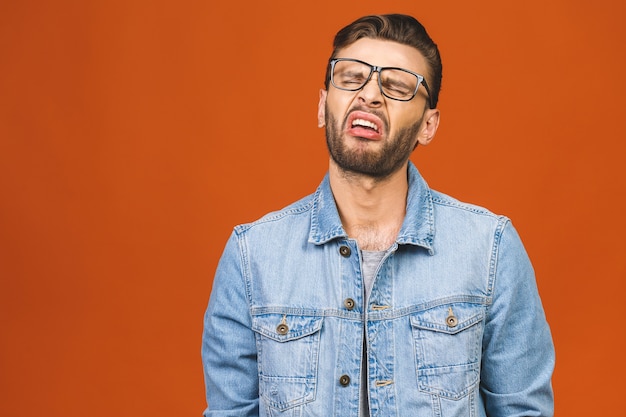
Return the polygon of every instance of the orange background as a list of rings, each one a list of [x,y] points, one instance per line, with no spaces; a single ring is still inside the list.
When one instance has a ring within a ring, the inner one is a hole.
[[[365,13],[398,12],[412,13],[422,21],[440,47],[443,57],[442,124],[435,141],[412,157],[432,187],[512,217],[530,253],[557,348],[557,367],[554,379],[558,416],[626,416],[623,400],[626,346],[625,291],[626,266],[625,177],[626,104],[625,4],[622,0],[566,1],[320,1],[212,2],[206,1],[24,0],[0,3],[0,416],[199,416],[205,404],[199,350],[203,316],[216,263],[232,227],[280,207],[314,190],[328,167],[323,131],[316,128],[316,106],[333,35],[339,28]]]

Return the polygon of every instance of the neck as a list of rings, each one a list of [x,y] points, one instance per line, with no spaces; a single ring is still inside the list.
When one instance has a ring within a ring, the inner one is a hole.
[[[343,226],[350,238],[355,239],[362,250],[386,250],[394,243],[405,216],[408,189],[407,164],[386,178],[380,179],[343,171],[331,160],[329,171],[330,183]]]

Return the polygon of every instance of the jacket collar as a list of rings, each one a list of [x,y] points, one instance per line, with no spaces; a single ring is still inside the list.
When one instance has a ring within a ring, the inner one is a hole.
[[[430,254],[433,254],[434,224],[433,202],[431,192],[428,186],[413,163],[409,161],[408,168],[408,176],[409,186],[407,200],[406,216],[396,240],[397,244],[408,244],[420,246],[429,250]],[[314,194],[311,215],[311,224],[309,236],[309,242],[317,245],[322,244],[336,238],[348,238],[347,234],[342,226],[330,185],[328,173]]]

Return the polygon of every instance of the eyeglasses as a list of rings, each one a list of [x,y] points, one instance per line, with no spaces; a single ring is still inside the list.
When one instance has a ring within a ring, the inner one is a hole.
[[[378,72],[378,83],[381,93],[388,98],[401,101],[409,101],[413,99],[417,92],[420,84],[422,84],[428,95],[430,108],[434,108],[431,95],[426,82],[423,76],[403,68],[375,66],[356,59],[346,58],[335,58],[330,61],[330,80],[333,86],[339,89],[347,91],[356,91],[362,89],[370,80],[374,72]]]

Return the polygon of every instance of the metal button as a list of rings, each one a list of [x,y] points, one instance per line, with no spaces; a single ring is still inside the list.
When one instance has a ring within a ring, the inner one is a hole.
[[[347,245],[343,245],[339,247],[339,252],[342,256],[347,258],[348,257],[351,255],[351,251],[350,247],[346,246]]]
[[[446,319],[446,323],[448,326],[449,327],[454,327],[458,324],[458,320],[456,316],[454,314],[451,307],[450,307],[448,311],[448,315]]]
[[[347,375],[342,375],[339,379],[339,383],[344,387],[349,385],[350,383],[350,377]]]
[[[276,329],[277,333],[281,335],[285,335],[288,333],[289,329],[286,322],[286,315],[283,315],[282,319],[279,325],[278,325]]]
[[[287,325],[283,323],[282,323],[278,325],[276,329],[277,333],[281,335],[285,335],[288,333],[289,329]]]
[[[355,301],[351,298],[346,298],[344,301],[344,306],[349,310],[353,310],[355,306]]]

